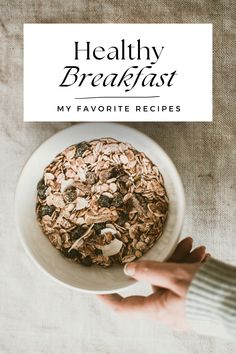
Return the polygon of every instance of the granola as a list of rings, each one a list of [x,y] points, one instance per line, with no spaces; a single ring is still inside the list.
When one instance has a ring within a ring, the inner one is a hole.
[[[94,264],[108,267],[115,263],[125,264],[139,258],[150,249],[162,234],[168,211],[168,199],[163,178],[159,170],[143,152],[139,152],[130,145],[110,138],[103,138],[98,140],[94,140],[73,145],[67,148],[55,157],[53,161],[45,168],[43,175],[37,186],[37,199],[36,210],[37,218],[44,233],[51,243],[55,247],[66,257],[87,266]]]

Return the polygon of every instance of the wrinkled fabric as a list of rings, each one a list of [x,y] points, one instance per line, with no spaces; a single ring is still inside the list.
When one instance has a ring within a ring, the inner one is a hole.
[[[155,322],[124,317],[110,311],[94,296],[81,294],[63,287],[47,277],[31,263],[19,242],[13,220],[14,214],[14,193],[18,176],[25,162],[35,148],[47,138],[72,123],[23,123],[23,23],[84,23],[88,22],[141,23],[213,23],[214,39],[214,123],[127,123],[150,136],[162,146],[173,160],[182,178],[186,194],[186,216],[182,236],[193,235],[196,245],[204,244],[215,258],[236,264],[236,221],[235,214],[236,192],[236,131],[235,68],[236,10],[235,1],[212,0],[178,1],[159,0],[103,1],[88,0],[8,1],[2,0],[0,6],[0,140],[1,144],[0,165],[0,250],[0,353],[28,354],[53,353],[152,354],[173,354],[206,353],[223,354],[236,352],[236,346],[218,338],[209,338],[192,333],[186,334],[175,333]],[[138,284],[131,290],[125,291],[124,295],[135,293],[147,294],[151,291],[147,285]]]

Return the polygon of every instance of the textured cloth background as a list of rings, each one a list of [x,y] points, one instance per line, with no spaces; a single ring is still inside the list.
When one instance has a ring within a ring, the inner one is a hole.
[[[81,0],[74,1],[68,0],[31,1],[1,0],[0,5],[0,114],[1,122],[0,187],[1,191],[0,214],[0,354],[74,353],[129,354],[159,354],[236,353],[236,346],[218,338],[209,338],[192,334],[177,334],[153,322],[121,317],[111,312],[93,296],[81,294],[65,288],[49,279],[36,268],[27,257],[17,237],[13,219],[14,192],[18,176],[26,160],[34,149],[49,136],[70,124],[53,124],[23,123],[23,41],[22,37],[23,23],[31,22],[40,23],[120,22],[167,23],[214,23],[214,123],[147,123],[131,124],[156,140],[168,153],[176,165],[182,177],[186,193],[187,207],[183,236],[192,234],[197,244],[205,244],[214,257],[236,264],[236,129],[235,68],[236,10],[235,1],[203,0],[188,1],[150,0],[111,1]],[[150,290],[144,285],[139,284],[134,287],[133,293],[145,293]]]

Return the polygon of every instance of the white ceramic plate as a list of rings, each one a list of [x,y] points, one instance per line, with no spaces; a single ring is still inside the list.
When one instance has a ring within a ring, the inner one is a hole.
[[[169,214],[162,237],[155,244],[142,258],[160,261],[166,260],[172,253],[178,241],[183,224],[184,212],[184,194],[182,184],[176,168],[168,156],[158,144],[148,137],[135,129],[126,126],[113,123],[87,123],[74,125],[54,135],[37,148],[28,160],[21,173],[16,190],[15,205],[15,213],[17,228],[26,251],[37,266],[46,274],[55,279],[62,284],[78,290],[93,293],[111,293],[120,291],[136,282],[123,273],[123,267],[119,265],[113,266],[107,269],[97,266],[86,267],[70,261],[61,256],[58,250],[54,248],[43,234],[37,222],[35,213],[36,191],[37,182],[41,179],[45,167],[50,163],[57,154],[72,144],[87,140],[104,137],[111,137],[121,141],[130,143],[138,150],[144,152],[159,168],[164,178],[166,188],[170,202],[169,207]]]

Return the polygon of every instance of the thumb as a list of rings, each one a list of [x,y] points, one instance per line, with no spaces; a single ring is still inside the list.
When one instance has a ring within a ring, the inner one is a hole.
[[[125,265],[124,270],[125,274],[130,276],[137,280],[144,281],[156,286],[171,290],[177,294],[181,295],[185,293],[187,288],[193,275],[193,270],[192,272],[193,265],[189,264],[166,263],[162,263],[154,261],[139,261],[131,263]]]

